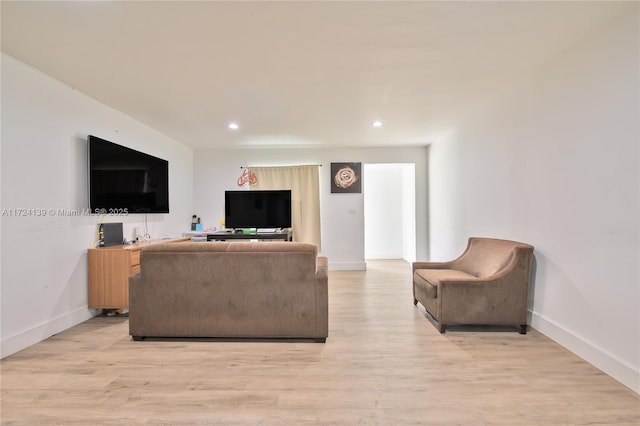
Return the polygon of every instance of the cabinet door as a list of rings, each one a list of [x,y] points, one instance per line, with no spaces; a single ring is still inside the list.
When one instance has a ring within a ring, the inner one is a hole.
[[[129,250],[114,250],[90,249],[88,253],[88,302],[89,308],[96,309],[121,309],[128,308],[128,279],[131,269],[131,255]]]

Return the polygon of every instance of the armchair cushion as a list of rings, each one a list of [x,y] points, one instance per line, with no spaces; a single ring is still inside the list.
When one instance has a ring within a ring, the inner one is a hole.
[[[455,280],[460,279],[466,279],[468,280],[476,278],[475,276],[465,272],[451,269],[417,269],[414,273],[414,285],[423,289],[427,297],[436,298],[438,285],[443,280],[447,280],[451,279]]]

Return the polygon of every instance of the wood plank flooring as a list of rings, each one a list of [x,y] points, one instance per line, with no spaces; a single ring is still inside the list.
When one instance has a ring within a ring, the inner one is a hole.
[[[410,267],[403,261],[369,261],[367,271],[337,271],[329,273],[330,309],[329,336],[326,343],[252,341],[174,340],[130,341],[126,317],[97,317],[13,355],[1,361],[1,423],[7,425],[362,425],[640,425],[640,396],[534,330],[524,336],[511,329],[478,328],[452,329],[442,336],[425,317],[424,310],[412,304]]]

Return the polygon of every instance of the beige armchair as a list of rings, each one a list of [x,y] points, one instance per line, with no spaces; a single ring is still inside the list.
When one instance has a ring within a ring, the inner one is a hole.
[[[444,333],[447,325],[512,325],[519,326],[521,335],[527,332],[527,300],[533,251],[533,246],[515,241],[485,238],[470,238],[466,249],[462,255],[453,261],[445,262],[416,262],[412,263],[414,304],[422,304],[440,332]]]

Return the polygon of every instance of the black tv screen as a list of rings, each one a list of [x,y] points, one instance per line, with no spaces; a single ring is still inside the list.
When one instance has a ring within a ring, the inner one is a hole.
[[[97,212],[101,210],[108,213],[115,211],[120,213],[124,212],[133,213],[169,213],[168,174],[168,161],[114,143],[89,134],[88,141],[89,173],[89,200],[91,212]]]
[[[287,228],[291,227],[291,190],[246,190],[242,191],[225,191],[225,227],[230,228]]]

